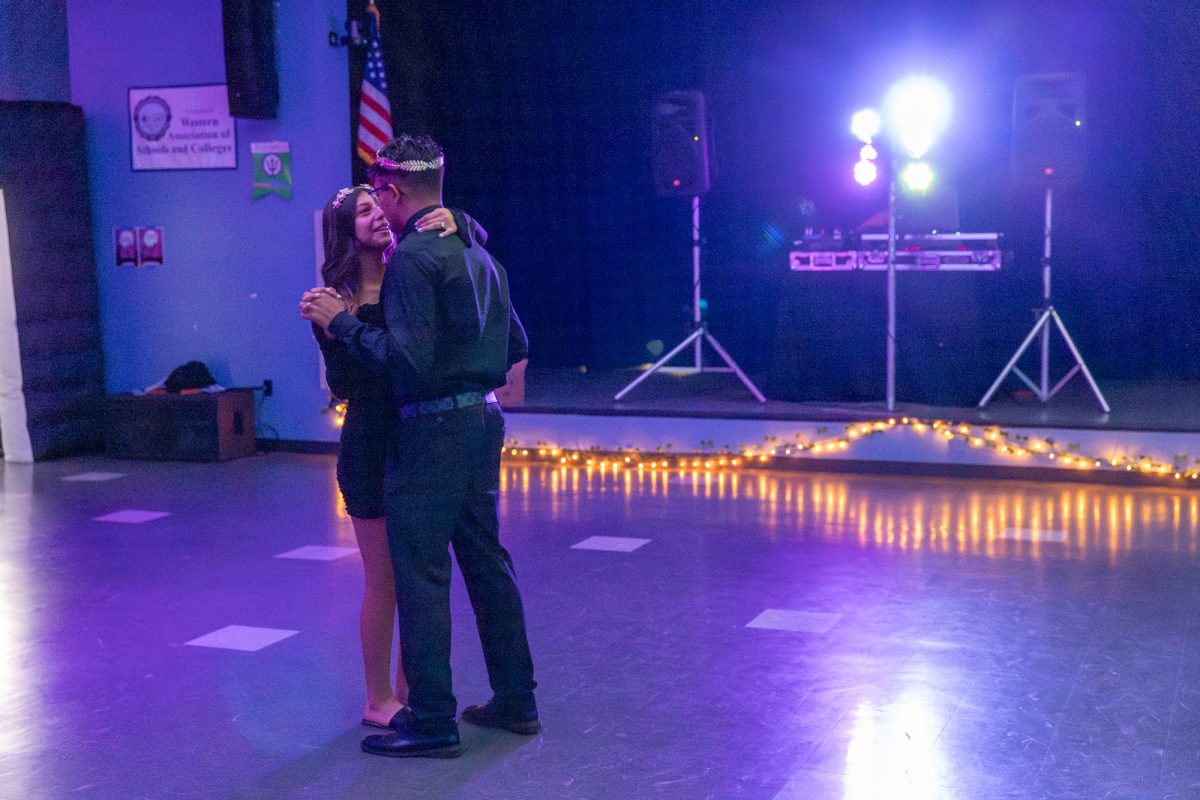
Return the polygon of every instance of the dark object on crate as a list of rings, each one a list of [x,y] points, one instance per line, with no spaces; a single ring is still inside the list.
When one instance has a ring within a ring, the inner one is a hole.
[[[213,386],[216,382],[206,365],[197,361],[190,361],[173,370],[164,383],[165,390],[170,393],[179,393],[186,390],[196,390],[203,389]]]

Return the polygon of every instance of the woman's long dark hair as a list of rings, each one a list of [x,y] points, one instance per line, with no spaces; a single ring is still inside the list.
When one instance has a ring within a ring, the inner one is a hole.
[[[371,187],[364,185],[357,185],[340,191],[325,205],[322,218],[324,257],[321,274],[326,286],[331,287],[348,297],[354,297],[361,284],[361,269],[359,256],[362,246],[356,236],[357,205],[360,193],[369,192]]]

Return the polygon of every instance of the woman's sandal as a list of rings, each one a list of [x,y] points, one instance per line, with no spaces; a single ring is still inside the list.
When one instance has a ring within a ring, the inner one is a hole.
[[[366,726],[383,729],[392,729],[398,724],[402,715],[409,710],[407,706],[402,706],[393,716],[388,724],[383,724],[363,718],[361,723]]]

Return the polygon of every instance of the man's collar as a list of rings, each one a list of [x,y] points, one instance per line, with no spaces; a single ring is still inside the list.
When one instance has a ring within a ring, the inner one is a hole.
[[[431,205],[414,213],[408,220],[401,235],[401,239],[405,237],[416,230],[416,224],[422,217],[441,206],[439,205]]]

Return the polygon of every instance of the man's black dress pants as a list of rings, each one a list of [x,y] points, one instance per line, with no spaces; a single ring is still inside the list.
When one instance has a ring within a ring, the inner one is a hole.
[[[534,710],[533,690],[535,686],[522,604],[510,555],[499,543],[497,507],[504,424],[499,405],[487,404],[399,420],[390,438],[386,476],[387,533],[395,574],[403,668],[409,685],[408,704],[419,721],[453,719],[458,709],[451,682],[450,545],[462,572],[473,607],[492,690],[503,708],[517,714]]]

